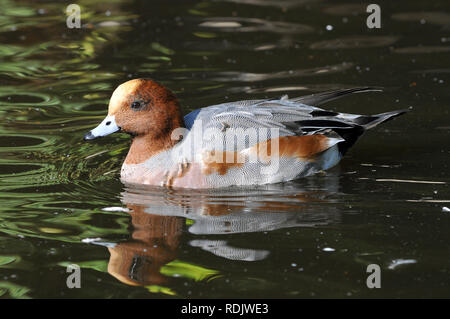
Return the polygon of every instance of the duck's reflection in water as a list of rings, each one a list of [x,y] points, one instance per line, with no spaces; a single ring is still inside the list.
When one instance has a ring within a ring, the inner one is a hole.
[[[340,218],[339,210],[332,204],[332,195],[338,192],[338,177],[331,176],[310,178],[307,182],[264,186],[251,189],[242,188],[204,191],[184,190],[173,190],[127,185],[122,195],[122,202],[128,207],[132,225],[131,239],[108,247],[111,254],[108,267],[108,272],[123,282],[132,285],[161,285],[168,279],[161,271],[161,267],[176,259],[181,234],[187,231],[192,236],[185,236],[190,246],[200,249],[229,260],[252,261],[262,260],[270,254],[269,250],[238,247],[229,244],[223,236],[219,239],[215,236],[206,239],[205,235],[223,235],[240,233],[263,232],[295,227],[311,227],[339,222]],[[324,185],[316,185],[318,181]]]
[[[108,265],[108,272],[121,281],[130,285],[142,285],[142,286],[163,284],[167,278],[160,272],[160,268],[164,265],[172,261],[176,258],[176,253],[179,243],[179,239],[184,223],[183,219],[178,217],[153,215],[145,213],[145,206],[142,206],[130,204],[126,206],[130,209],[131,220],[133,229],[130,240],[109,246],[110,258]]]

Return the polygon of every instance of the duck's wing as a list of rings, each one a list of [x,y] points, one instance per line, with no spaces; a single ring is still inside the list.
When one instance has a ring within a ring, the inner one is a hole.
[[[360,87],[358,88],[342,89],[340,90],[324,92],[290,99],[286,96],[283,97],[277,100],[263,99],[257,100],[247,100],[225,103],[195,110],[191,112],[184,117],[186,128],[191,129],[199,114],[202,112],[202,116],[208,116],[219,115],[219,113],[225,113],[219,116],[222,120],[229,112],[238,111],[236,112],[242,111],[247,112],[242,115],[248,115],[249,111],[251,113],[252,109],[260,107],[269,111],[279,114],[283,112],[284,115],[293,113],[298,114],[298,110],[304,111],[313,110],[311,111],[325,111],[315,106],[317,106],[350,94],[377,91],[382,91],[382,88],[368,87]],[[328,114],[324,112],[316,112],[315,116]],[[332,112],[327,113],[334,115],[339,113]],[[239,113],[234,115],[238,117]],[[286,106],[288,109],[286,112]]]
[[[215,140],[225,139],[226,133],[239,132],[236,134],[244,134],[254,130],[258,131],[258,143],[274,137],[268,130],[275,129],[278,136],[296,136],[320,134],[331,136],[339,135],[342,139],[341,148],[344,153],[364,131],[405,112],[405,110],[391,112],[375,115],[367,115],[351,114],[329,111],[305,103],[321,104],[349,94],[381,90],[376,88],[362,87],[322,93],[290,99],[286,95],[280,99],[252,100],[232,102],[211,106],[197,110],[187,115],[189,125],[185,126],[197,134],[213,133]],[[204,148],[214,149],[214,146],[209,145]],[[235,151],[240,150],[238,147]]]
[[[230,129],[241,129],[278,128],[281,135],[297,135],[300,126],[295,124],[295,122],[312,118],[311,112],[315,110],[321,110],[321,109],[301,103],[293,102],[286,97],[275,100],[255,100],[231,102],[207,107],[191,112],[185,117],[186,127],[193,130],[201,128],[202,131],[216,129],[223,131]],[[289,127],[284,123],[291,123]]]

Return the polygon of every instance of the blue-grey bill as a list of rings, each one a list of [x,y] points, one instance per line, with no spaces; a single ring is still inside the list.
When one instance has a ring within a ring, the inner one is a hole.
[[[117,126],[114,116],[107,116],[98,126],[86,134],[84,137],[85,140],[90,140],[111,134],[120,130],[120,127]]]

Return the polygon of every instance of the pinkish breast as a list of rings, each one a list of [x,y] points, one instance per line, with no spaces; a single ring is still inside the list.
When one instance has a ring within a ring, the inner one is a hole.
[[[169,169],[155,168],[150,169],[141,164],[123,164],[121,171],[121,178],[122,182],[137,184],[142,184],[159,186],[193,188],[208,188],[204,174],[202,172],[200,165],[196,163],[187,163],[183,164],[179,164],[175,165]]]

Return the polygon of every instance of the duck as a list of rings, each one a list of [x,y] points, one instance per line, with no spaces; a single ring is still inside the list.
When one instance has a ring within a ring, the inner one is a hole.
[[[288,97],[248,100],[228,102],[197,109],[183,116],[179,102],[174,93],[163,85],[150,78],[139,78],[130,80],[118,86],[110,98],[107,115],[101,123],[84,136],[84,140],[91,140],[117,132],[129,133],[132,140],[128,153],[121,168],[120,179],[125,184],[149,185],[176,188],[206,189],[239,186],[248,186],[287,182],[328,170],[338,164],[345,154],[366,131],[409,111],[399,110],[373,115],[350,114],[327,110],[317,107],[322,104],[350,94],[382,90],[374,87],[361,87],[342,89],[293,98]]]

